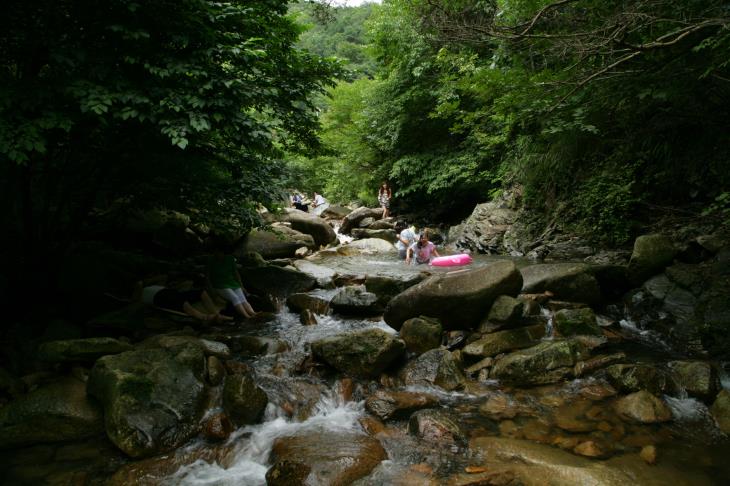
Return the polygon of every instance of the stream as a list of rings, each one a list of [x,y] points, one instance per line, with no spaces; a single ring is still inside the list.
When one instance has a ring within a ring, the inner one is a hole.
[[[663,424],[628,424],[621,421],[610,406],[610,387],[605,381],[591,377],[569,380],[557,384],[527,388],[518,388],[471,376],[464,390],[446,392],[438,387],[405,387],[404,390],[436,396],[440,408],[456,415],[468,437],[503,437],[530,441],[561,453],[587,437],[608,449],[607,453],[588,460],[609,469],[632,470],[625,462],[637,457],[642,446],[656,445],[660,457],[650,471],[652,481],[637,479],[636,484],[666,484],[664,478],[676,478],[676,484],[728,484],[730,480],[730,447],[726,437],[716,428],[705,404],[680,392],[663,396],[673,413],[673,421]],[[272,321],[244,331],[252,334],[277,338],[288,342],[289,351],[247,360],[270,399],[263,423],[237,429],[226,442],[224,459],[209,462],[201,459],[181,467],[163,482],[169,485],[265,485],[271,449],[276,439],[304,433],[367,434],[363,420],[368,414],[363,399],[383,384],[356,380],[350,392],[343,392],[343,379],[290,372],[307,356],[309,343],[327,336],[369,328],[377,328],[395,334],[382,320],[343,317],[336,315],[319,316],[317,325],[305,326],[300,323],[299,316],[283,307]],[[421,440],[408,432],[408,420],[391,420],[376,434],[389,457],[355,485],[411,484],[457,484],[454,478],[473,464],[480,464],[484,458],[462,443]],[[619,321],[621,341],[610,345],[604,352],[625,352],[631,362],[650,363],[682,358],[673,352],[653,333],[642,329],[627,317],[610,316]],[[344,274],[365,275],[402,275],[426,270],[433,273],[453,270],[404,265],[392,255],[326,256],[314,261]],[[302,403],[307,399],[297,396],[298,385],[317,387],[322,391],[306,412],[291,414],[290,401]],[[478,255],[470,267],[487,265],[501,258]],[[548,329],[546,340],[550,340],[551,311],[543,309],[544,324]],[[187,450],[209,447],[203,440],[188,446]],[[495,410],[490,416],[480,413],[485,404]],[[328,297],[336,291],[322,289],[313,292]],[[723,374],[722,385],[727,388],[730,380]],[[622,310],[615,307],[609,311],[620,315]],[[510,403],[509,409],[499,407],[499,403]]]

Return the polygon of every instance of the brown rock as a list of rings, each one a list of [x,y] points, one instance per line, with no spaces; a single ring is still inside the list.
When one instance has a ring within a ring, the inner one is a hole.
[[[660,399],[645,390],[642,390],[619,399],[615,404],[615,410],[622,419],[632,422],[643,423],[651,423],[666,422],[672,420],[672,413],[668,406]]]
[[[656,464],[657,458],[657,453],[656,446],[652,445],[645,445],[641,450],[639,454],[640,456],[646,463],[651,465]]]
[[[208,418],[203,425],[203,435],[210,440],[224,440],[228,438],[233,429],[233,425],[228,417],[225,413],[218,413]]]
[[[303,309],[300,314],[300,321],[302,325],[306,326],[317,325],[318,323],[315,313],[309,309]]]

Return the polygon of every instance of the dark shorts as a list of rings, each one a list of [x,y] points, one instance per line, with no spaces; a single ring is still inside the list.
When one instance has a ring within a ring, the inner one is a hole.
[[[153,304],[158,307],[183,312],[183,306],[185,302],[192,303],[199,301],[202,291],[200,290],[177,291],[169,288],[163,288],[154,295],[153,300]]]

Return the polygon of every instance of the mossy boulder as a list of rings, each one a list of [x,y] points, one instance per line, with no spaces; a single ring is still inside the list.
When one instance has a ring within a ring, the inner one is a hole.
[[[421,316],[405,321],[399,333],[409,351],[417,354],[421,354],[429,350],[440,346],[443,329],[439,321],[425,316]]]
[[[582,263],[557,263],[553,264],[539,264],[527,266],[520,269],[523,279],[522,293],[541,293],[547,291],[553,292],[555,299],[568,301],[585,303],[591,305],[599,303],[602,298],[599,283],[592,273],[592,269],[589,265]]]
[[[673,243],[667,236],[656,234],[638,236],[634,243],[633,251],[628,265],[629,275],[632,282],[637,285],[641,283],[650,277],[661,272],[671,263],[678,252]]]
[[[394,361],[402,356],[405,351],[405,343],[392,334],[379,329],[367,329],[362,331],[343,333],[320,340],[311,343],[311,348],[314,356],[341,371],[352,376],[367,378],[375,378]]]
[[[226,376],[223,391],[223,407],[232,421],[236,426],[240,426],[257,423],[263,415],[269,400],[267,395],[256,383],[251,373],[247,371],[242,373]]]
[[[103,337],[97,337],[93,338],[49,341],[41,344],[38,350],[39,358],[44,361],[51,362],[66,362],[73,361],[92,362],[101,357],[106,355],[117,354],[122,352],[131,350],[132,346],[128,343],[113,338]]]
[[[490,378],[495,378],[519,385],[537,385],[557,382],[572,374],[572,367],[576,364],[579,347],[577,342],[570,340],[562,341],[547,341],[532,347],[511,353],[496,361],[490,373]]]
[[[465,382],[465,378],[462,372],[459,364],[452,353],[445,349],[432,349],[427,351],[405,365],[399,373],[399,378],[407,385],[424,385],[429,386],[434,385],[449,391],[462,388]]]
[[[588,307],[574,309],[562,309],[554,314],[553,323],[555,328],[561,336],[590,335],[602,336],[603,334],[601,329],[597,322],[595,314],[592,309]]]

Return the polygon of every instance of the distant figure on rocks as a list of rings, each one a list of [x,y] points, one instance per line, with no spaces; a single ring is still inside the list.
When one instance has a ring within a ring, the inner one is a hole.
[[[325,198],[320,194],[314,191],[314,197],[312,205],[313,207],[313,212],[317,215],[321,215],[323,211],[329,207],[329,205]]]
[[[295,192],[292,196],[291,199],[291,203],[293,207],[304,212],[308,212],[308,205],[307,205],[303,203],[303,199],[301,194]]]
[[[389,217],[389,210],[390,200],[392,196],[392,191],[387,182],[388,181],[383,181],[379,189],[378,194],[378,200],[380,205],[383,209],[382,219]]]
[[[429,263],[433,255],[437,257],[440,256],[433,243],[429,241],[429,234],[428,229],[424,229],[417,242],[411,245],[408,249],[406,257],[406,263],[410,263],[413,259],[414,263],[420,264]]]
[[[396,225],[396,231],[399,231],[398,236],[398,241],[396,242],[396,246],[399,252],[399,258],[402,260],[406,259],[408,248],[418,240],[418,237],[415,226],[406,227],[404,222],[400,221]]]
[[[231,317],[221,315],[210,296],[205,290],[197,289],[182,291],[166,287],[162,285],[152,285],[144,286],[142,280],[136,283],[133,297],[133,301],[140,301],[146,304],[168,310],[184,313],[200,321],[208,323],[219,323],[225,321],[232,321]],[[202,312],[194,307],[193,303],[201,301],[204,307],[207,312]]]
[[[246,292],[242,284],[241,278],[237,268],[235,257],[231,253],[225,245],[219,242],[216,245],[214,254],[210,258],[207,267],[206,276],[209,286],[214,292],[233,306],[237,314],[244,318],[249,318],[253,317],[257,314],[246,299]]]

